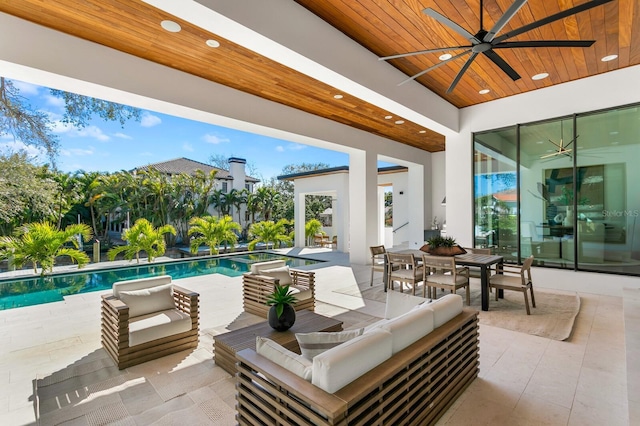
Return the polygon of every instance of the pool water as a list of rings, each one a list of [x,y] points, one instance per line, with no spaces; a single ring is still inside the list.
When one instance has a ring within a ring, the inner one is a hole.
[[[293,267],[319,263],[315,260],[287,256],[264,252],[253,252],[195,260],[189,260],[147,264],[98,270],[82,270],[73,273],[52,275],[42,277],[4,280],[0,281],[0,310],[3,310],[52,302],[62,301],[64,296],[95,291],[110,289],[113,283],[119,281],[163,275],[170,275],[174,280],[184,278],[217,273],[227,276],[235,277],[249,271],[251,263],[273,260],[284,260],[289,266]]]

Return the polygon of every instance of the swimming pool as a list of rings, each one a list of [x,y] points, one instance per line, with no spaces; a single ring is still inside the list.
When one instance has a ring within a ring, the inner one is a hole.
[[[282,259],[290,266],[295,267],[322,262],[315,260],[288,256],[265,252],[252,252],[193,260],[184,260],[96,270],[82,270],[73,273],[52,275],[43,277],[5,280],[0,281],[0,310],[9,309],[58,301],[62,301],[64,296],[95,291],[110,289],[115,281],[164,275],[170,275],[174,280],[202,275],[217,273],[232,277],[239,276],[248,271],[252,263],[264,261]]]

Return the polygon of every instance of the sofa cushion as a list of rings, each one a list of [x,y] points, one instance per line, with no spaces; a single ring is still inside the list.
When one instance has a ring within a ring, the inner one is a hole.
[[[270,269],[279,268],[285,266],[286,264],[284,260],[272,260],[274,261],[259,262],[251,264],[250,272],[253,274],[259,274],[262,270],[266,269]]]
[[[435,328],[439,327],[461,313],[463,309],[463,300],[461,296],[456,294],[448,294],[425,306],[425,309],[431,309],[434,313],[434,324]]]
[[[171,283],[163,285],[136,290],[128,291],[119,291],[120,300],[129,307],[129,317],[135,317],[176,308],[173,296],[173,288]]]
[[[381,327],[391,333],[393,338],[393,354],[397,353],[424,336],[432,332],[434,328],[434,312],[429,309],[418,308],[410,311],[396,318],[387,321]]]
[[[427,301],[427,299],[395,291],[387,291],[386,297],[385,318],[388,319],[397,317],[409,311],[416,306],[421,304]]]
[[[391,357],[393,340],[390,332],[381,329],[377,329],[370,332],[363,334],[324,352],[313,358],[312,377],[312,384],[324,390],[329,393],[333,393],[345,386]]]
[[[168,275],[161,276],[151,277],[145,278],[121,281],[115,282],[112,287],[113,294],[116,298],[120,299],[119,292],[122,291],[128,291],[139,290],[152,287],[163,285],[171,283],[172,277]]]
[[[190,331],[192,327],[192,321],[190,315],[176,309],[171,309],[146,315],[130,318],[129,327],[129,346],[139,345],[150,341],[185,332]]]
[[[312,373],[312,362],[301,355],[292,352],[270,339],[259,336],[256,337],[256,352],[300,377],[308,381],[311,381]]]
[[[279,286],[290,285],[292,284],[292,278],[289,270],[289,266],[285,266],[276,268],[268,269],[260,269],[260,275],[264,275],[275,278],[279,280]]]
[[[316,356],[338,345],[363,334],[363,328],[359,329],[342,331],[338,332],[322,332],[300,333],[296,333],[296,339],[301,350],[302,356],[311,361]]]

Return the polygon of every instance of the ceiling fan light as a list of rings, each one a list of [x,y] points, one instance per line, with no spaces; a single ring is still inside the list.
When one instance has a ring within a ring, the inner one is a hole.
[[[611,61],[619,57],[615,54],[612,55],[608,55],[602,58],[601,61],[606,62]]]
[[[531,77],[533,81],[534,80],[541,80],[546,78],[550,75],[548,73],[544,72],[535,75]]]
[[[488,89],[483,89],[478,92],[478,93],[483,95],[486,94],[487,94],[491,91]]]
[[[163,20],[161,23],[161,27],[165,30],[169,32],[173,32],[176,33],[180,31],[181,31],[181,26],[177,23],[173,21],[167,20]]]
[[[451,54],[447,53],[439,56],[439,60],[444,61],[449,59],[453,56]]]

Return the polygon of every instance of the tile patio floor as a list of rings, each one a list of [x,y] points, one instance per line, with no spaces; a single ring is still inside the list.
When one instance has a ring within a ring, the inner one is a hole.
[[[629,417],[638,420],[638,408],[632,403],[630,415],[628,397],[623,297],[580,293],[582,306],[569,341],[561,342],[487,326],[480,326],[480,375],[440,420],[438,425],[630,425]],[[100,345],[99,292],[68,296],[65,301],[0,312],[0,425],[35,424],[33,397],[33,380],[60,371],[89,357],[105,357]],[[233,379],[225,373],[216,384],[171,399],[167,402],[154,401],[149,383],[158,389],[169,373],[154,369],[156,364],[147,363],[128,369],[126,373],[146,379],[148,395],[141,385],[130,400],[122,401],[136,424],[233,424]],[[175,281],[179,284],[201,293],[201,336],[199,348],[186,359],[169,359],[164,363],[187,363],[198,370],[209,371],[214,365],[211,360],[213,335],[259,320],[242,312],[241,279],[211,275]],[[367,266],[349,265],[346,255],[324,249],[296,249],[295,254],[309,255],[331,260],[316,270],[318,313],[341,317],[347,329],[371,322],[384,314],[383,303],[337,293],[331,290],[351,286],[368,287],[370,270]],[[205,407],[206,401],[210,412],[218,410],[217,422],[189,407]],[[634,377],[634,399],[638,401],[638,378]],[[636,376],[638,371],[637,362],[629,372]],[[637,336],[640,325],[632,333]],[[68,424],[88,424],[77,421]],[[639,347],[636,339],[634,351]]]

